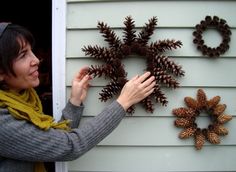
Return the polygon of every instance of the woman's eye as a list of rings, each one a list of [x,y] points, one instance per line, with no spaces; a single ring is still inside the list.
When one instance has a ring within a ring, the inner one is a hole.
[[[16,61],[26,58],[24,57],[26,56],[25,53],[20,53],[16,59]]]
[[[25,54],[20,54],[18,57],[18,59],[21,59],[25,57]]]
[[[21,59],[27,58],[26,57],[30,56],[31,52],[32,52],[31,47],[32,46],[25,46],[22,50],[21,48],[21,52],[20,50],[18,57],[16,58],[20,60]]]

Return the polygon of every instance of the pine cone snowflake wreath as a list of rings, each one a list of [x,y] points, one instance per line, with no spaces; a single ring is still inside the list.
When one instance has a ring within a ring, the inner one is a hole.
[[[225,104],[220,104],[220,96],[216,96],[208,100],[206,95],[204,91],[200,88],[197,92],[197,98],[195,99],[191,97],[185,97],[184,100],[187,107],[182,107],[174,109],[173,110],[172,112],[177,118],[174,123],[175,126],[183,128],[179,135],[179,139],[184,139],[188,138],[192,136],[194,137],[195,145],[196,150],[200,150],[204,144],[206,140],[210,142],[212,144],[219,144],[220,142],[220,136],[224,136],[228,134],[228,129],[223,126],[223,124],[224,124],[232,119],[232,116],[224,113],[226,106]],[[211,121],[207,128],[199,128],[197,122],[196,124],[196,119],[200,114],[200,113],[204,111],[208,114]]]
[[[97,45],[93,46],[84,46],[81,50],[85,52],[85,55],[89,55],[97,60],[101,60],[106,63],[102,65],[91,65],[89,73],[95,77],[101,77],[110,78],[111,82],[106,85],[102,90],[100,94],[100,100],[105,101],[120,93],[121,89],[128,80],[127,77],[127,73],[124,68],[124,64],[122,64],[122,59],[130,55],[138,55],[146,59],[147,66],[145,70],[151,72],[155,77],[157,81],[154,92],[149,96],[141,102],[144,106],[147,112],[154,112],[153,103],[153,99],[158,103],[166,107],[168,101],[164,94],[161,90],[161,85],[165,85],[172,88],[176,88],[180,85],[174,78],[174,76],[180,77],[185,75],[182,67],[173,62],[168,56],[162,55],[166,50],[170,50],[180,48],[182,45],[181,41],[169,40],[169,39],[152,42],[149,46],[148,43],[150,37],[153,33],[157,22],[157,18],[155,17],[151,18],[145,25],[138,35],[135,34],[135,27],[133,19],[129,16],[126,16],[124,23],[124,32],[123,41],[119,39],[119,38],[111,28],[106,24],[102,22],[98,22],[98,27],[102,35],[108,43],[110,47],[101,47]],[[134,105],[126,111],[131,114],[134,113]]]
[[[231,33],[229,25],[225,22],[227,21],[216,16],[210,17],[212,16],[206,16],[205,19],[195,26],[196,30],[196,31],[193,32],[194,38],[193,43],[197,45],[197,49],[201,51],[203,55],[206,55],[210,57],[219,57],[220,55],[225,53],[229,48],[230,37]],[[212,27],[214,27],[220,33],[222,37],[222,41],[220,45],[217,47],[215,47],[213,48],[206,45],[202,36],[202,33],[207,29]]]

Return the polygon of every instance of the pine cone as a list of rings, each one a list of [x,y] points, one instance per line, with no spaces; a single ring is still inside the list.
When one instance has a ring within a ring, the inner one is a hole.
[[[226,104],[217,104],[213,109],[213,110],[212,114],[218,116],[224,112],[226,108]]]
[[[151,97],[149,96],[147,97],[141,101],[145,108],[147,112],[149,112],[153,113],[154,110],[152,100],[151,102]]]
[[[134,113],[135,109],[134,105],[132,106],[127,109],[127,113],[130,115],[132,115]]]
[[[115,81],[113,81],[111,82],[103,88],[103,89],[101,93],[98,94],[100,94],[100,98],[98,98],[102,101],[106,101],[111,98],[118,93],[119,93],[120,89],[121,91],[121,86]]]
[[[188,128],[187,128],[181,131],[179,135],[179,138],[184,139],[188,138],[194,135],[195,131],[196,131],[196,127],[190,127]]]
[[[156,43],[151,43],[150,47],[151,51],[158,50],[160,52],[165,52],[167,50],[175,49],[179,48],[183,45],[181,41],[170,40],[166,39],[168,40],[161,40],[154,42]]]
[[[207,105],[207,98],[205,92],[201,89],[200,88],[197,92],[197,97],[198,107],[199,111],[201,109],[205,109]]]
[[[185,128],[190,127],[193,123],[194,120],[190,118],[177,118],[174,123],[176,127],[181,127]]]
[[[136,37],[134,29],[135,27],[134,22],[131,16],[127,16],[125,19],[124,25],[126,26],[124,29],[124,35],[125,33],[124,40],[124,44],[127,45],[131,45],[132,42],[134,42]]]
[[[150,37],[153,33],[154,30],[157,23],[157,16],[156,18],[155,16],[148,21],[150,22],[145,24],[145,25],[138,35],[139,35],[138,42],[144,45],[146,45],[147,44],[149,39],[150,39]]]
[[[115,49],[113,50],[118,50],[120,48],[121,44],[121,42],[118,37],[112,29],[111,31],[111,29],[108,25],[103,22],[98,22],[98,26],[97,26],[100,31],[100,33],[103,33],[103,37],[106,39],[104,40],[108,42],[110,47],[113,48]]]
[[[217,121],[222,124],[223,124],[231,120],[232,118],[232,116],[230,115],[224,114],[222,114],[217,117]]]
[[[182,67],[178,65],[173,61],[166,56],[162,55],[156,55],[155,58],[155,63],[160,64],[161,67],[168,71],[172,71],[170,72],[177,76],[184,76],[184,72],[185,73],[182,69]]]
[[[213,130],[216,134],[221,135],[223,136],[228,135],[228,129],[223,126],[224,125],[219,124],[215,124],[214,126],[213,124]]]
[[[213,144],[219,144],[220,142],[220,138],[215,132],[211,130],[207,130],[207,133],[206,131],[208,141]]]
[[[160,68],[155,68],[154,71],[154,75],[157,81],[160,83],[166,84],[168,87],[175,88],[179,87],[179,83],[173,78],[172,77],[171,75],[167,74],[167,72]]]
[[[155,88],[153,93],[156,101],[157,102],[161,103],[163,106],[166,106],[168,102],[166,97],[165,96],[163,92],[162,94],[162,92],[159,85],[156,84]]]
[[[187,108],[181,107],[182,108],[173,109],[172,112],[175,116],[180,117],[191,117],[196,116],[196,112],[192,109],[191,108]]]
[[[89,46],[86,47],[85,45],[82,49],[83,52],[84,50],[85,54],[86,55],[90,55],[90,56],[95,58],[96,59],[102,59],[106,62],[108,63],[115,58],[116,58],[116,53],[108,49],[109,48],[101,47],[97,46],[97,45],[92,47],[92,46],[89,45]]]
[[[191,97],[185,97],[184,100],[186,104],[188,107],[193,109],[196,110],[198,109],[198,102],[194,99]]]
[[[96,65],[91,65],[91,68],[90,66],[88,73],[89,71],[89,74],[94,76],[95,77],[101,77],[103,75],[106,77],[112,77],[116,76],[115,73],[115,72],[111,66],[112,65],[100,65],[102,66]]]
[[[220,101],[221,97],[220,96],[216,96],[214,97],[208,101],[207,100],[208,109],[211,109],[215,107]]]
[[[198,128],[195,133],[194,137],[195,141],[195,148],[198,150],[202,149],[203,146],[205,142],[205,137],[200,128]]]

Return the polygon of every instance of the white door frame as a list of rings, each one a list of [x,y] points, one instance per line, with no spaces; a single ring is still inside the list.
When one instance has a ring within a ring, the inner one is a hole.
[[[62,110],[65,106],[66,100],[66,91],[65,76],[66,54],[66,4],[66,0],[52,0],[52,77],[53,107],[53,111],[54,117],[57,121],[60,119]],[[66,172],[68,171],[67,164],[66,162],[56,162],[55,165],[55,171],[58,172]]]

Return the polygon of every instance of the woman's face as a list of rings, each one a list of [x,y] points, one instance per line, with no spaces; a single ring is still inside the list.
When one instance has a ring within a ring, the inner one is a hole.
[[[7,85],[8,88],[16,91],[20,91],[24,89],[31,88],[38,86],[40,82],[39,79],[39,71],[38,73],[39,60],[34,54],[31,49],[31,47],[29,44],[25,44],[21,47],[23,47],[20,51],[18,56],[13,62],[13,69],[16,75],[17,76],[15,76],[11,74],[5,75],[7,74],[1,74],[3,78],[3,79]]]

